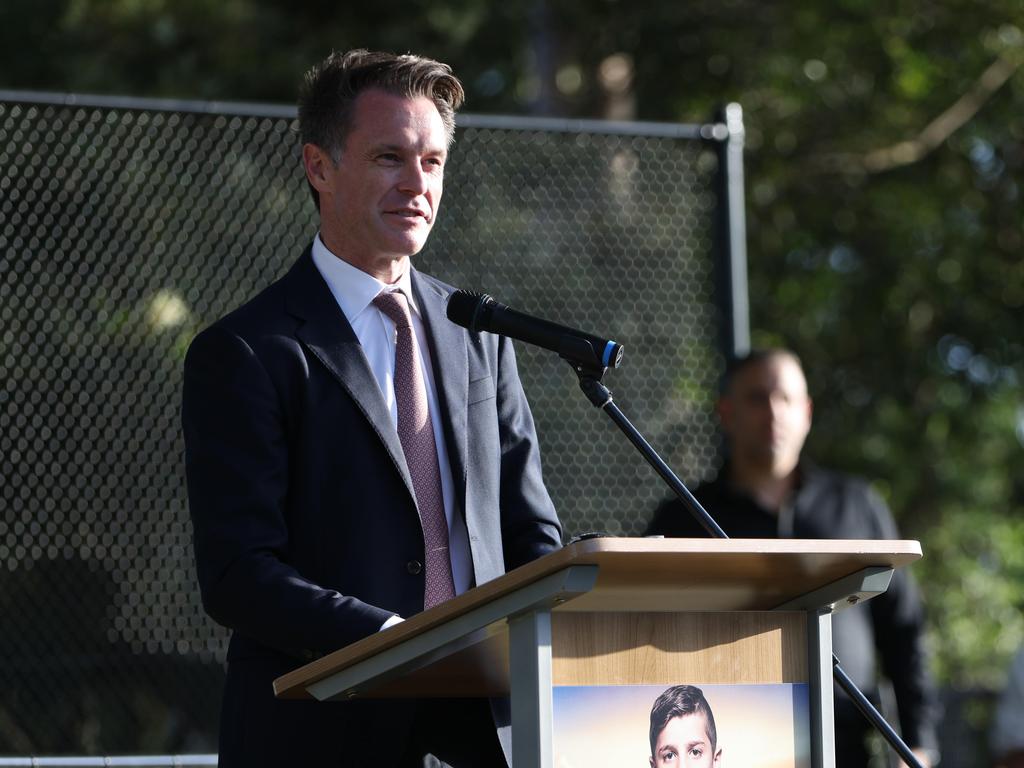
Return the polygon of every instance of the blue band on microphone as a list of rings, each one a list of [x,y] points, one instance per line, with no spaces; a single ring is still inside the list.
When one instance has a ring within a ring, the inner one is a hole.
[[[616,345],[616,342],[609,340],[607,344],[603,353],[602,360],[602,364],[604,367],[608,367],[610,362],[611,354],[613,350]]]

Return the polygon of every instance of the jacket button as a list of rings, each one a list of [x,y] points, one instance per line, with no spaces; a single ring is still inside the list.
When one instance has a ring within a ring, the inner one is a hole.
[[[417,575],[421,573],[423,567],[420,561],[412,560],[407,563],[406,567],[408,572],[413,575]]]

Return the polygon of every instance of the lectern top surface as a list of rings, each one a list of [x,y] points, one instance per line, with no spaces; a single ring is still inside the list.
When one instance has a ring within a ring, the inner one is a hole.
[[[598,566],[598,575],[594,588],[558,607],[556,611],[601,612],[769,611],[869,568],[894,569],[906,566],[922,556],[919,542],[903,540],[805,540],[609,538],[587,539],[568,546],[409,619],[385,631],[341,649],[275,681],[275,688],[281,696],[340,667],[368,658],[571,566]]]
[[[564,611],[625,610],[650,611],[725,611],[770,610],[867,568],[895,569],[909,564],[921,556],[920,545],[914,541],[840,540],[682,539],[625,539],[606,538],[583,541],[550,556],[552,565],[564,557],[564,565],[595,564],[601,569],[596,588],[566,605]]]

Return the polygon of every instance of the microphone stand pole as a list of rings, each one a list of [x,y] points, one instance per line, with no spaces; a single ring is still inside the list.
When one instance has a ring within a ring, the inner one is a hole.
[[[611,393],[601,381],[606,369],[592,369],[571,360],[567,360],[578,376],[581,389],[593,405],[606,413],[673,491],[687,509],[712,537],[724,539],[729,537],[627,418],[613,401]],[[833,678],[850,697],[860,712],[881,734],[906,764],[912,768],[924,768],[907,745],[843,670],[837,657],[833,654]]]

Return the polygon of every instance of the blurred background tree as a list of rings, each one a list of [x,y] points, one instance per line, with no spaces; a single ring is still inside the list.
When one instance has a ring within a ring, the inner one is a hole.
[[[706,120],[724,102],[737,101],[745,108],[751,313],[754,343],[792,345],[805,361],[817,407],[810,451],[818,460],[875,478],[908,537],[921,538],[927,556],[915,569],[929,602],[938,673],[946,684],[962,687],[999,685],[1009,653],[1024,639],[1024,423],[1022,318],[1024,269],[1020,183],[1024,166],[1024,84],[1018,69],[1024,55],[1024,5],[1018,0],[905,0],[883,4],[854,0],[819,2],[580,0],[489,3],[484,0],[383,0],[373,3],[265,0],[6,0],[0,10],[0,88],[245,101],[293,102],[300,72],[331,50],[364,47],[423,53],[450,62],[468,85],[468,111],[693,122]]]

